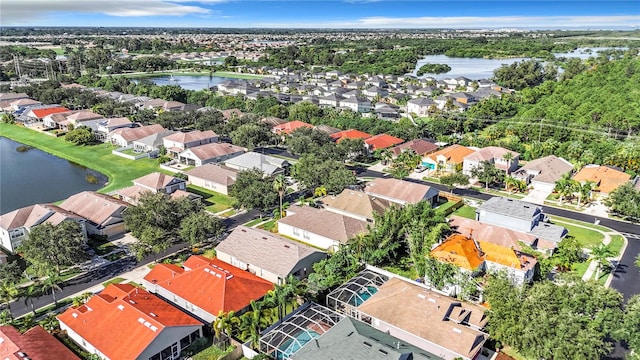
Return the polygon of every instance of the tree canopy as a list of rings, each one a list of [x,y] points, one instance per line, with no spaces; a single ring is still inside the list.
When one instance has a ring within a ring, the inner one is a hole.
[[[19,250],[23,256],[32,266],[37,268],[35,272],[42,275],[53,268],[59,273],[62,266],[67,266],[76,265],[88,259],[88,255],[84,249],[85,238],[81,225],[75,221],[70,220],[66,220],[54,226],[47,222],[41,224],[32,228],[26,240],[20,245]]]
[[[278,205],[278,192],[273,190],[273,178],[269,177],[265,177],[263,172],[257,169],[252,169],[239,172],[234,183],[231,187],[229,193],[235,200],[234,207],[241,208],[249,210],[254,209],[259,209],[262,213]]]

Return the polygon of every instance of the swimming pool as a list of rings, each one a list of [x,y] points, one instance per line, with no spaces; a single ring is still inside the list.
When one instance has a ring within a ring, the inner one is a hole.
[[[307,329],[306,331],[302,331],[295,336],[295,339],[289,340],[283,343],[278,349],[277,354],[277,358],[281,360],[289,359],[290,356],[294,354],[310,341],[320,336],[317,332]]]
[[[352,297],[351,301],[352,305],[358,306],[365,302],[367,300],[374,294],[379,290],[376,287],[372,286],[368,286],[364,288],[363,288],[356,294]]]

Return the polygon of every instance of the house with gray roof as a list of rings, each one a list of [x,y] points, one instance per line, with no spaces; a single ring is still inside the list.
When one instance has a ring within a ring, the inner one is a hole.
[[[413,113],[419,116],[428,116],[431,109],[436,107],[435,102],[429,98],[420,97],[418,98],[412,99],[407,102],[407,113]]]
[[[428,352],[400,339],[372,327],[362,322],[346,316],[315,341],[306,343],[303,347],[289,358],[293,360],[314,360],[337,359],[366,360],[439,360],[443,358]]]
[[[266,176],[270,176],[280,174],[284,174],[286,169],[291,165],[286,160],[279,158],[254,152],[248,152],[225,161],[225,165],[230,168],[240,171],[255,169],[261,170]]]
[[[311,271],[313,264],[328,257],[326,253],[315,248],[260,229],[239,226],[216,247],[216,257],[225,262],[250,272],[264,279],[277,284],[284,284],[290,275],[300,279],[306,278]]]
[[[172,130],[167,130],[162,132],[156,133],[137,140],[133,141],[133,147],[134,151],[142,153],[146,153],[150,156],[156,156],[159,152],[160,146],[163,146],[163,142],[165,137],[170,136],[177,132]]]
[[[359,234],[368,232],[368,223],[358,219],[323,209],[320,209],[308,206],[291,206],[286,211],[286,216],[278,220],[278,232],[283,235],[324,250],[336,250],[341,244],[345,244],[350,239]]]
[[[480,206],[476,211],[476,220],[485,223],[504,227],[518,231],[531,234],[539,238],[555,242],[557,243],[569,233],[566,228],[546,222],[546,218],[541,207],[524,201],[501,197],[492,197]]]
[[[352,96],[354,97],[349,97],[341,101],[339,106],[347,108],[355,112],[366,113],[371,112],[372,108],[372,104],[368,99],[358,96]]]

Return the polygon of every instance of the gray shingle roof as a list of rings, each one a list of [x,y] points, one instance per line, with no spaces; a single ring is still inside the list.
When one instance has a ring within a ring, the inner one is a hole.
[[[527,220],[531,219],[542,212],[541,208],[533,204],[527,202],[499,197],[491,198],[480,206],[479,210],[485,210],[494,213]]]

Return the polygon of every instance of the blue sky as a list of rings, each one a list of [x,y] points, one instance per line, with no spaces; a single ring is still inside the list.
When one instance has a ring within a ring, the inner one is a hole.
[[[208,27],[267,28],[271,27],[286,28],[509,28],[513,27],[543,29],[571,28],[626,29],[640,28],[640,0],[604,1],[554,1],[550,0],[534,1],[461,1],[455,0],[441,1],[421,0],[407,1],[385,0],[260,0],[256,1],[242,0],[1,0],[0,5],[0,23],[4,25],[29,26],[109,26]]]

